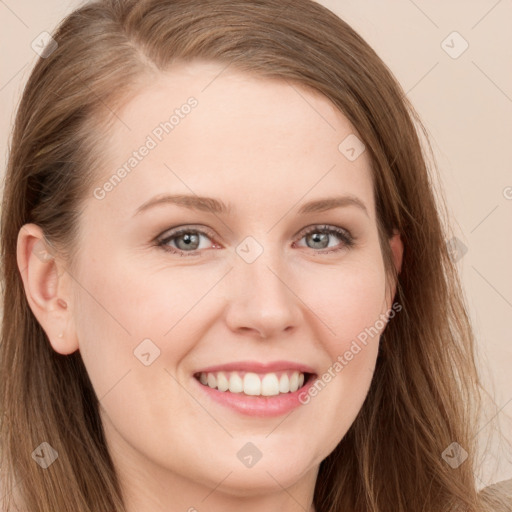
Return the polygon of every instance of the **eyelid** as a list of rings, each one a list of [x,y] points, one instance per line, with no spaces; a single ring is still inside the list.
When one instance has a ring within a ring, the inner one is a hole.
[[[210,238],[214,238],[216,236],[214,232],[210,229],[205,226],[199,225],[188,224],[186,225],[178,226],[171,228],[167,229],[156,237],[155,241],[161,241],[176,235],[182,232],[189,232],[187,231],[196,232],[209,236]]]
[[[320,224],[312,224],[303,228],[299,232],[296,236],[301,238],[311,232],[318,231],[330,231],[339,232],[345,234],[349,238],[353,239],[354,238],[349,230],[340,226],[329,224]]]

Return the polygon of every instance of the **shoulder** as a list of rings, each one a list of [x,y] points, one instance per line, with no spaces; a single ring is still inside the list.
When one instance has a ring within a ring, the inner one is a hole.
[[[482,489],[479,494],[485,503],[493,506],[496,512],[508,512],[512,511],[512,479],[509,479],[493,484]]]
[[[500,482],[490,485],[486,487],[479,492],[483,493],[489,493],[493,494],[502,493],[509,497],[512,497],[512,479],[501,481]]]

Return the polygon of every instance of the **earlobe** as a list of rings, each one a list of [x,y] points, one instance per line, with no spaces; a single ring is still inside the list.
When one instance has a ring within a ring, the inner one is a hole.
[[[71,311],[71,299],[69,291],[69,279],[58,260],[52,253],[41,228],[35,224],[25,224],[18,233],[17,248],[17,261],[23,282],[28,303],[37,320],[47,335],[54,350],[61,354],[71,354],[79,348],[72,322]]]

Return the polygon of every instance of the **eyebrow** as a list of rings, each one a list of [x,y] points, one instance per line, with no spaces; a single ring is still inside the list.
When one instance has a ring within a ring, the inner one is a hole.
[[[217,214],[227,214],[231,213],[231,208],[221,201],[213,198],[206,197],[202,197],[195,195],[182,195],[160,195],[153,198],[142,204],[136,211],[134,215],[137,215],[149,209],[159,205],[168,204],[172,204],[193,210],[197,210]]]
[[[350,195],[343,196],[340,196],[312,201],[305,204],[298,211],[299,214],[317,213],[323,212],[340,207],[355,206],[363,211],[368,217],[368,211],[364,203],[358,197]]]
[[[158,205],[170,204],[175,205],[193,210],[203,211],[208,213],[221,214],[231,214],[232,208],[216,198],[179,194],[181,195],[160,195],[153,198],[142,204],[136,211],[134,216]],[[312,213],[319,213],[341,207],[354,206],[362,210],[368,217],[368,211],[365,205],[357,196],[346,195],[311,201],[305,204],[299,209],[298,214],[302,215]]]

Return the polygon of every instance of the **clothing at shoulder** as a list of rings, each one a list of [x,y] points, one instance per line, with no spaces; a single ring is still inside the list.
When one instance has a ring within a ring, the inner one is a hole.
[[[494,510],[497,512],[512,512],[512,479],[508,479],[483,488],[480,492],[480,496],[484,498],[486,502],[494,506]]]

